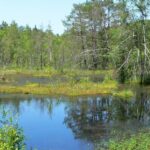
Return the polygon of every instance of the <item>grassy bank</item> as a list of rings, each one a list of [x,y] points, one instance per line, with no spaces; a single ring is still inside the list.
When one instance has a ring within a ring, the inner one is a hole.
[[[0,86],[0,93],[15,93],[32,94],[38,94],[55,95],[65,95],[70,96],[87,95],[104,94],[112,94],[114,90],[118,89],[117,88],[117,84],[115,82],[111,82],[106,84],[104,83],[100,84],[92,83],[82,83],[72,84],[70,83],[64,84],[50,85],[52,84],[46,85],[33,84],[29,84],[22,86]]]
[[[61,72],[54,70],[35,71],[21,70],[1,70],[0,76],[1,80],[5,80],[0,85],[0,93],[20,93],[27,94],[58,95],[74,96],[87,95],[104,94],[108,94],[120,97],[128,98],[133,96],[133,92],[129,90],[119,90],[119,85],[113,78],[113,72],[112,70],[106,71],[91,71],[87,70],[83,71],[79,70],[65,70]],[[16,84],[16,82],[21,82],[16,80],[19,76],[22,80],[26,80],[28,79],[23,79],[24,76],[27,77],[33,78],[33,81],[36,79],[36,80],[40,80],[44,78],[48,80],[46,84],[35,82],[28,81],[24,81],[24,84]],[[49,83],[49,79],[53,81]]]

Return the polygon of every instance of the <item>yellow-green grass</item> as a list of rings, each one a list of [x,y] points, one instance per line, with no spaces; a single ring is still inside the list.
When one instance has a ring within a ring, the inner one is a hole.
[[[18,74],[23,74],[35,76],[41,76],[48,77],[52,75],[59,74],[59,75],[63,75],[63,74],[68,76],[81,75],[85,76],[85,75],[89,76],[88,75],[98,74],[97,75],[101,74],[105,75],[105,74],[109,75],[107,74],[112,74],[113,72],[113,70],[77,70],[79,69],[74,70],[66,69],[62,72],[58,70],[56,70],[52,68],[41,70],[35,70],[19,69],[1,69],[0,67],[0,75]]]
[[[77,70],[79,69],[73,70],[69,70],[67,69],[63,71],[63,73],[68,75],[71,76],[75,74],[80,75],[91,75],[96,74],[94,75],[98,74],[97,75],[101,74],[105,75],[105,74],[109,75],[107,74],[111,74],[115,71],[111,70]]]
[[[69,83],[65,84],[58,84],[52,85],[54,84],[46,85],[42,85],[34,83],[35,84],[29,84],[22,86],[12,86],[6,85],[0,86],[0,92],[3,93],[16,93],[31,94],[35,94],[58,95],[63,95],[72,96],[87,95],[104,94],[112,94],[114,90],[116,90],[118,85],[117,84],[116,82],[112,81],[108,82],[110,83],[103,83],[101,84],[89,82],[85,83],[81,83],[73,84]]]
[[[82,76],[87,76],[87,78],[78,82],[75,82],[74,79],[70,78],[68,82],[64,84],[64,83],[47,84],[45,85],[34,83],[30,83],[26,85],[21,86],[5,85],[0,85],[0,93],[18,93],[31,94],[60,95],[74,96],[87,95],[106,94],[110,94],[114,96],[125,98],[129,98],[133,96],[133,92],[129,90],[125,90],[119,91],[119,87],[118,83],[111,78],[113,73],[113,70],[104,71],[102,70],[95,71],[91,70],[64,70],[63,73],[59,71],[53,70],[55,69],[39,70],[40,71],[35,70],[31,71],[32,70],[23,70],[21,69],[7,70],[0,69],[0,75],[17,74],[23,74],[31,76],[42,77],[40,76],[49,77],[52,75],[66,75],[67,77],[71,77],[75,75]],[[95,83],[88,80],[88,76],[93,75],[93,74],[97,74],[98,75],[102,74],[106,77],[102,83]]]
[[[116,91],[113,93],[113,96],[119,97],[127,100],[128,99],[134,96],[134,95],[133,91],[132,91],[128,89],[129,90]]]
[[[42,70],[36,71],[38,70],[32,70],[18,69],[11,69],[9,70],[5,69],[7,70],[0,69],[0,76],[11,75],[20,74],[34,76],[32,77],[36,76],[39,77],[37,76],[42,77],[50,77],[52,75],[58,74],[59,72],[53,69],[47,70]]]

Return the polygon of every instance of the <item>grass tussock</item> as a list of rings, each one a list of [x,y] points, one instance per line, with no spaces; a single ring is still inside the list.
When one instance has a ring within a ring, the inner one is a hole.
[[[134,93],[130,90],[129,89],[127,90],[117,91],[113,93],[113,96],[119,97],[124,99],[128,99],[134,96]]]

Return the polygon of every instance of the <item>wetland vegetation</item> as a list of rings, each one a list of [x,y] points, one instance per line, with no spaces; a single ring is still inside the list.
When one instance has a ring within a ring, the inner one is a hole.
[[[67,71],[63,73],[56,71],[51,72],[51,71],[46,72],[37,71],[27,72],[23,71],[19,72],[15,71],[7,70],[3,72],[1,81],[0,92],[3,93],[13,93],[34,94],[59,95],[76,96],[83,95],[106,94],[110,94],[118,96],[133,96],[133,95],[132,91],[123,90],[117,94],[116,94],[119,88],[119,84],[111,77],[112,75],[112,71],[80,71],[76,70],[72,71]],[[106,73],[107,75],[104,74]]]

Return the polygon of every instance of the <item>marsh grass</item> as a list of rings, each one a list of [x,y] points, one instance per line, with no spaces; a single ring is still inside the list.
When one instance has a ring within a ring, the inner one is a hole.
[[[9,75],[20,74],[33,76],[38,77],[50,77],[52,75],[59,74],[59,72],[53,69],[49,69],[48,71],[48,69],[44,70],[33,70],[19,69],[0,69],[0,76],[4,75],[2,76]]]
[[[4,85],[6,86],[0,86],[0,92],[3,93],[15,93],[32,94],[38,94],[55,95],[64,95],[71,96],[86,95],[103,94],[111,94],[113,90],[116,90],[117,88],[117,83],[113,81],[112,81],[108,84],[104,83],[100,84],[89,82],[83,82],[75,84],[75,83],[57,84],[42,85],[40,84],[34,83],[30,83],[26,85],[22,86],[10,86]]]
[[[113,96],[122,98],[127,100],[134,96],[134,95],[133,91],[132,91],[128,89],[124,89],[126,90],[119,91],[119,90],[114,92],[113,95]]]
[[[79,75],[86,75],[101,74],[105,75],[106,73],[111,75],[113,72],[113,70],[80,70],[76,69],[76,70],[65,69],[63,72],[59,70],[56,70],[52,68],[40,70],[34,70],[36,69],[31,70],[27,69],[21,69],[17,68],[13,69],[6,69],[0,68],[0,75],[3,74],[14,74],[18,73],[27,74],[38,76],[43,76],[51,74],[62,74],[70,76]]]
[[[11,75],[20,74],[20,76],[25,75],[33,77],[48,77],[50,78],[57,75],[57,78],[66,77],[67,81],[67,82],[64,83],[61,81],[53,83],[42,84],[38,83],[28,83],[24,85],[20,85],[16,86],[15,85],[7,84],[0,85],[0,93],[16,93],[31,94],[58,95],[75,96],[86,95],[105,94],[109,94],[120,97],[128,98],[132,96],[134,96],[133,95],[132,91],[119,91],[118,93],[119,86],[117,82],[113,79],[113,71],[111,70],[106,71],[100,70],[96,71],[90,70],[83,70],[85,71],[79,70],[65,70],[62,72],[52,69],[40,71],[35,70],[31,71],[25,70],[15,69],[17,70],[1,70],[0,74],[4,76]],[[104,80],[100,83],[93,82],[89,79],[90,75],[104,75]]]

